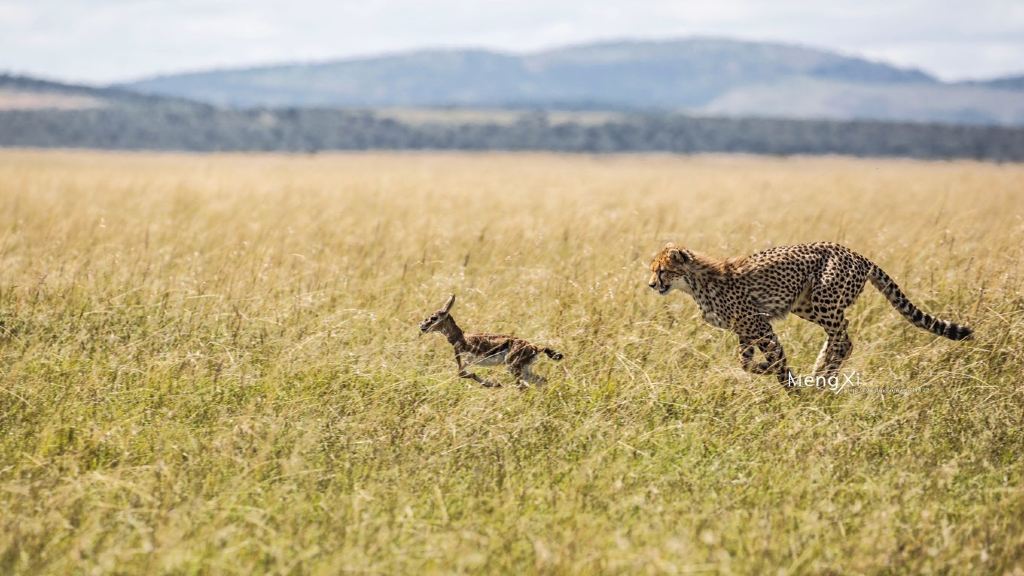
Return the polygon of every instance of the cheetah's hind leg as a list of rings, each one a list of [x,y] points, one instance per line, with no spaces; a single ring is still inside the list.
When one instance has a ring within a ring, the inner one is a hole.
[[[816,378],[822,377],[828,379],[837,376],[842,365],[852,352],[853,344],[847,331],[848,321],[840,315],[840,321],[823,324],[828,336],[827,340],[816,363],[814,374]]]

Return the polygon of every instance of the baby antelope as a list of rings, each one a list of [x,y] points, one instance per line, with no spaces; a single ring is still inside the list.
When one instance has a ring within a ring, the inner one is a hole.
[[[505,364],[521,389],[528,384],[544,384],[546,379],[531,372],[531,366],[542,352],[555,361],[563,359],[563,355],[550,348],[536,346],[525,340],[508,335],[481,333],[464,334],[449,312],[455,301],[454,293],[442,308],[423,321],[420,326],[421,333],[438,332],[444,335],[454,348],[459,377],[473,380],[486,387],[500,387],[500,384],[490,382],[467,370],[470,366],[493,366]]]

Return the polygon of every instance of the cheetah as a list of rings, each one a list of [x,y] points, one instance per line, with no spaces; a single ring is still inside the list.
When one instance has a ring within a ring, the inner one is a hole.
[[[892,279],[874,263],[847,247],[834,243],[817,243],[775,247],[744,257],[720,261],[668,243],[651,261],[649,287],[664,296],[674,288],[691,295],[700,308],[704,320],[713,326],[735,332],[739,338],[739,356],[743,370],[756,374],[774,374],[781,384],[792,387],[794,383],[783,349],[769,322],[791,313],[821,326],[828,335],[815,364],[814,378],[836,379],[843,363],[851,354],[853,346],[847,331],[848,322],[843,311],[853,303],[868,279],[908,321],[920,328],[953,340],[963,340],[972,337],[972,328],[936,318],[923,312],[911,302]],[[755,347],[764,355],[766,361],[754,363]]]
[[[444,306],[423,321],[420,326],[421,334],[436,332],[443,334],[454,348],[459,377],[473,380],[485,387],[500,387],[500,385],[484,379],[466,369],[470,366],[493,366],[505,364],[521,389],[528,384],[540,385],[546,383],[546,379],[532,372],[531,367],[541,353],[556,361],[563,359],[562,354],[550,348],[537,346],[523,339],[508,335],[481,333],[464,333],[449,312],[456,300],[453,293]]]

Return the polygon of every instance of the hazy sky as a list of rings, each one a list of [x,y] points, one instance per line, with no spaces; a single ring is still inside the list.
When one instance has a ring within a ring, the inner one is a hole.
[[[0,70],[68,80],[101,83],[137,78],[151,74],[273,62],[318,60],[423,47],[466,46],[523,51],[597,39],[624,38],[662,38],[689,35],[710,35],[806,44],[924,69],[946,79],[976,78],[1024,72],[1024,0],[840,0],[799,2],[791,0],[713,0],[702,2],[675,0],[608,1],[604,0],[421,0],[292,0],[285,2],[257,0],[0,0]]]

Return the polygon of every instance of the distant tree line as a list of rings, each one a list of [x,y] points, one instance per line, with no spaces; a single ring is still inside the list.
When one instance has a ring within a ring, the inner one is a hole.
[[[633,114],[600,124],[553,122],[542,112],[526,112],[515,123],[405,123],[360,111],[325,109],[232,110],[179,101],[158,103],[124,104],[85,110],[25,110],[0,112],[0,146],[209,151],[297,151],[391,149],[406,150],[543,150],[590,153],[655,151],[676,153],[735,152],[783,155],[798,154],[832,154],[926,158],[968,158],[1001,161],[1024,161],[1024,128],[895,123],[689,117],[675,114]]]

